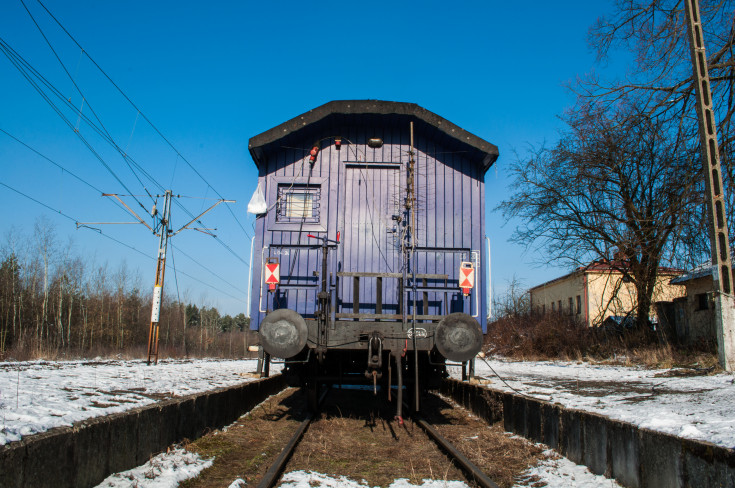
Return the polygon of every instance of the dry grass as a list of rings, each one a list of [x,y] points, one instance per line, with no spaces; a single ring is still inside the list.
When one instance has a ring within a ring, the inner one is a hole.
[[[396,478],[407,478],[413,483],[421,484],[422,479],[447,480],[464,479],[461,473],[428,439],[421,429],[407,420],[402,427],[393,418],[394,414],[384,395],[374,396],[369,391],[333,390],[329,395],[321,417],[311,425],[288,465],[287,471],[301,470],[314,471],[337,477],[344,476],[359,482],[363,480],[371,486],[389,486]]]
[[[373,396],[371,392],[333,389],[329,394],[321,415],[310,426],[286,467],[286,472],[300,470],[320,472],[337,478],[341,476],[373,486],[389,486],[395,479],[406,478],[417,485],[424,480],[465,480],[464,476],[421,430],[408,419],[402,427],[393,419],[395,404],[389,404],[384,395]],[[245,480],[250,487],[257,484],[303,418],[305,400],[302,394],[291,389],[263,404],[224,431],[214,431],[187,445],[187,449],[198,453],[205,458],[215,457],[213,465],[198,476],[181,484],[185,488],[198,488],[228,485],[237,478]],[[453,406],[443,399],[429,395],[423,399],[423,413],[459,450],[477,464],[501,487],[510,487],[523,471],[538,461],[541,448],[503,432],[502,425],[489,426],[460,407]]]
[[[484,350],[488,354],[523,360],[554,360],[585,361],[627,365],[640,365],[651,368],[689,367],[709,372],[719,371],[715,344],[703,343],[685,347],[675,345],[662,331],[654,331],[646,327],[618,331],[602,328],[590,328],[566,315],[552,313],[543,315],[529,314],[513,317],[506,317],[489,324]]]
[[[215,458],[212,466],[201,473],[198,477],[183,482],[179,485],[183,488],[206,488],[218,486],[226,487],[239,477],[250,485],[254,485],[260,480],[304,417],[303,406],[305,402],[302,395],[293,389],[288,390],[268,400],[254,409],[249,415],[242,417],[225,431],[219,430],[210,433],[186,446],[187,450],[199,453],[204,458]]]
[[[395,479],[404,478],[415,484],[421,484],[423,479],[440,480],[465,480],[464,476],[417,425],[408,420],[401,427],[393,418],[394,412],[383,396],[374,397],[367,392],[348,391],[332,391],[329,398],[330,404],[321,418],[311,426],[288,466],[289,471],[300,469],[311,470],[335,476],[344,476],[357,481],[364,481],[371,486],[389,486]],[[459,450],[477,464],[501,487],[510,487],[518,476],[538,459],[541,449],[521,439],[511,437],[503,431],[502,425],[489,426],[463,409],[454,407],[434,396],[426,396],[423,402],[422,410],[426,416]]]
[[[501,487],[505,488],[514,486],[522,472],[538,462],[542,455],[543,448],[505,432],[501,421],[489,426],[481,420],[470,414],[464,409],[438,397],[430,396],[423,403],[427,419],[459,450]]]

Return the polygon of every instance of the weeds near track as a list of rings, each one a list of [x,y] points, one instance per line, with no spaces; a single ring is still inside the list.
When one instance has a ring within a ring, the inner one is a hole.
[[[690,367],[710,371],[719,371],[715,343],[702,343],[691,346],[680,346],[672,342],[663,331],[655,331],[648,327],[616,330],[602,327],[589,327],[570,316],[557,313],[541,314],[528,313],[501,318],[489,324],[483,351],[488,355],[496,355],[519,360],[549,360],[586,361],[628,365],[640,365],[652,368],[670,368],[676,366]]]

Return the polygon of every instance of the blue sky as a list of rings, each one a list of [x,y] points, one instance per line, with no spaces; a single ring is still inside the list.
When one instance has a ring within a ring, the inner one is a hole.
[[[585,38],[590,24],[613,8],[610,2],[493,2],[208,2],[76,1],[44,0],[44,4],[125,93],[205,179],[209,187],[145,121],[56,25],[35,0],[24,1],[84,95],[83,101],[19,0],[6,0],[0,7],[0,36],[87,116],[93,109],[116,142],[162,186],[184,196],[235,199],[231,212],[221,205],[202,219],[238,257],[210,236],[187,230],[173,238],[176,268],[215,288],[177,274],[180,297],[234,314],[245,311],[248,266],[253,220],[244,210],[256,186],[256,171],[246,147],[249,138],[327,101],[338,99],[381,99],[416,103],[500,147],[500,159],[486,176],[488,211],[508,196],[507,167],[530,146],[554,142],[561,126],[557,116],[574,101],[564,84],[591,70],[619,72],[622,66],[598,66]],[[4,56],[0,56],[0,127],[67,169],[62,171],[0,132],[0,181],[80,221],[130,221],[130,217],[108,199],[71,177],[69,170],[105,192],[144,194],[142,182],[151,193],[161,192],[139,172],[137,178],[120,155],[68,110],[69,122],[83,134],[118,178],[112,175]],[[54,226],[59,243],[72,242],[92,267],[106,264],[112,273],[123,264],[140,277],[143,290],[152,288],[155,261],[86,229],[77,230],[73,222],[1,186],[0,244],[9,233],[32,235],[35,220],[42,215]],[[492,243],[493,289],[500,294],[514,275],[529,287],[552,278],[568,270],[533,264],[544,257],[507,241],[515,227],[490,210],[485,224]],[[154,258],[158,241],[145,227],[101,226],[103,232]],[[183,197],[181,202],[194,216],[213,202]],[[175,229],[190,220],[181,208],[172,208]],[[177,293],[173,271],[168,270],[165,293]],[[148,208],[153,203],[147,196],[137,198]],[[131,197],[124,200],[142,212]]]

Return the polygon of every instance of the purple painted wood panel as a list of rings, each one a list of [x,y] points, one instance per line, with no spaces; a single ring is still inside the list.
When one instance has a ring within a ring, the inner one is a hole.
[[[321,140],[321,150],[311,173],[313,180],[321,185],[321,215],[326,230],[318,233],[305,224],[300,237],[298,230],[275,230],[268,228],[269,217],[256,219],[251,308],[252,328],[257,329],[266,309],[291,308],[308,317],[313,316],[319,279],[313,272],[320,272],[321,252],[307,236],[309,232],[335,239],[338,230],[342,235],[342,242],[336,251],[330,253],[330,271],[334,280],[337,271],[402,272],[398,235],[389,231],[395,223],[390,217],[398,212],[402,219],[409,148],[409,125],[389,120],[380,125],[339,124],[325,125],[284,146],[268,148],[266,164],[262,165],[259,181],[265,186],[269,209],[274,206],[277,192],[266,186],[277,184],[278,179],[288,182],[309,176],[308,152],[314,141]],[[470,161],[451,141],[434,139],[434,134],[415,131],[417,208],[415,271],[420,274],[447,274],[450,284],[457,286],[460,261],[479,260],[480,268],[476,270],[476,286],[469,299],[458,292],[443,293],[430,292],[428,298],[429,314],[445,314],[454,310],[476,315],[485,330],[486,302],[485,298],[484,185],[484,177],[478,161]],[[278,257],[281,263],[281,286],[276,294],[268,294],[262,282],[262,263],[265,257]],[[383,313],[396,313],[398,298],[397,281],[383,280]],[[360,296],[361,312],[375,312],[375,280],[362,280]],[[352,278],[342,278],[338,291],[345,312],[352,312]],[[399,164],[399,168],[355,168],[355,162]],[[366,140],[377,135],[385,140],[382,148],[375,149],[367,147]],[[423,293],[418,293],[416,298],[417,314],[423,314]],[[336,150],[333,135],[343,136],[342,150]],[[414,298],[409,294],[407,305],[410,312]]]

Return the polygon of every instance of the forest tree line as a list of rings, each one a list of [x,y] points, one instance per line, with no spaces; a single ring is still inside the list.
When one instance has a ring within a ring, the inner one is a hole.
[[[76,252],[73,244],[59,245],[52,225],[43,218],[36,222],[32,236],[24,236],[14,230],[9,233],[0,251],[0,360],[15,359],[80,357],[114,355],[134,358],[145,357],[151,316],[151,294],[136,272],[131,272],[124,262],[115,265],[90,263]],[[213,356],[242,357],[255,341],[255,333],[249,330],[249,319],[242,313],[235,316],[221,315],[216,307],[201,306],[176,299],[176,293],[167,291],[161,304],[159,347],[160,357],[175,356]]]

